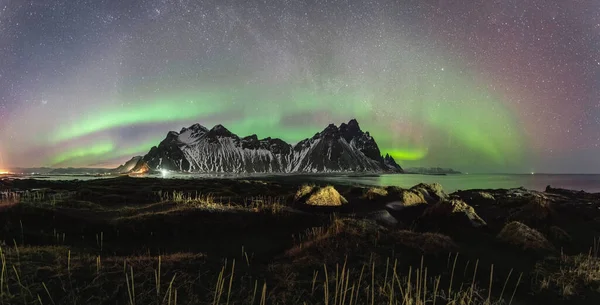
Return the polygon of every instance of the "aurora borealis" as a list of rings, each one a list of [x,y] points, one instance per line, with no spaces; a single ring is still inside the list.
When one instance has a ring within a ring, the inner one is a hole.
[[[401,166],[441,166],[471,172],[600,172],[600,2],[591,0],[457,1],[423,0],[391,1],[257,1],[247,0],[205,1],[179,0],[119,1],[115,0],[81,1],[30,1],[0,0],[0,168],[15,166],[115,166],[156,146],[168,132],[199,123],[210,128],[219,123],[241,136],[278,137],[292,143],[313,135],[331,123],[339,124],[354,118],[375,137],[382,151],[395,157]]]

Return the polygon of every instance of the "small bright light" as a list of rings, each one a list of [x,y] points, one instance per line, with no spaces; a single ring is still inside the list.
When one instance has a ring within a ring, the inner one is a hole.
[[[163,169],[160,170],[160,171],[163,178],[167,176],[168,172],[167,170]]]
[[[531,175],[534,175],[536,173],[532,172],[531,171]]]

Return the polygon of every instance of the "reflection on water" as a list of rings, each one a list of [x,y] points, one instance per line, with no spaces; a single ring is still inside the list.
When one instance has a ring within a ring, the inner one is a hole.
[[[600,192],[600,175],[578,175],[544,174],[527,175],[505,174],[506,175],[496,174],[489,175],[483,174],[472,174],[439,176],[433,175],[403,174],[398,174],[394,175],[382,175],[379,177],[326,177],[320,178],[325,180],[338,182],[386,186],[398,186],[406,188],[410,187],[419,183],[430,183],[437,182],[441,184],[446,191],[451,192],[458,190],[473,189],[491,189],[524,187],[524,188],[542,191],[549,185],[554,187],[577,190],[583,190],[589,192]]]
[[[392,174],[388,175],[351,177],[347,175],[323,176],[310,176],[316,180],[328,181],[340,183],[385,186],[396,186],[407,188],[420,183],[440,183],[447,192],[469,189],[491,189],[524,187],[530,189],[542,191],[548,186],[576,190],[583,190],[587,192],[600,192],[600,175],[550,174],[537,174],[533,175],[521,174],[477,174],[447,175],[443,176],[437,175],[402,174]],[[171,173],[166,176],[156,175],[148,175],[144,177],[163,178],[199,179],[206,178],[225,178],[240,177],[239,175],[227,174],[181,174]],[[43,180],[88,180],[108,178],[113,176],[68,176],[21,176],[12,178],[31,178]],[[265,175],[261,174],[245,175],[251,177],[260,177]],[[294,175],[281,175],[281,177],[289,177]]]

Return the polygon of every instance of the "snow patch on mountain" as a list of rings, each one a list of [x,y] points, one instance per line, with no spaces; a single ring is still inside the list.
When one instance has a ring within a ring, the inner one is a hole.
[[[157,170],[163,169],[179,171],[210,173],[288,173],[305,172],[309,173],[326,172],[354,172],[359,171],[380,172],[385,171],[402,172],[402,170],[389,155],[382,157],[373,137],[367,132],[362,132],[356,120],[352,120],[346,124],[338,126],[331,124],[311,138],[303,140],[293,146],[279,139],[266,138],[261,140],[255,135],[240,138],[221,125],[217,125],[210,130],[198,124],[182,129],[179,133],[171,131],[157,147],[153,147],[143,158],[150,168]]]

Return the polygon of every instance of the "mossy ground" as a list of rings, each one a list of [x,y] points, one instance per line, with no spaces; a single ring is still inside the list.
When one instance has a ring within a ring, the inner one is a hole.
[[[598,244],[591,237],[600,232],[594,215],[563,207],[552,207],[551,213],[544,212],[550,203],[506,201],[498,193],[490,194],[496,200],[484,203],[462,197],[489,224],[484,228],[441,226],[433,232],[417,226],[383,226],[368,217],[374,212],[381,211],[388,202],[403,200],[404,189],[330,185],[348,202],[340,206],[298,205],[297,193],[302,193],[302,185],[329,186],[304,178],[221,179],[185,180],[123,177],[88,181],[48,181],[28,180],[0,181],[0,190],[4,191],[0,204],[0,304],[385,304],[487,304],[554,304],[594,304],[599,302]],[[548,252],[528,251],[496,238],[506,223],[519,220],[545,235],[557,250]],[[568,216],[555,220],[555,215]]]

